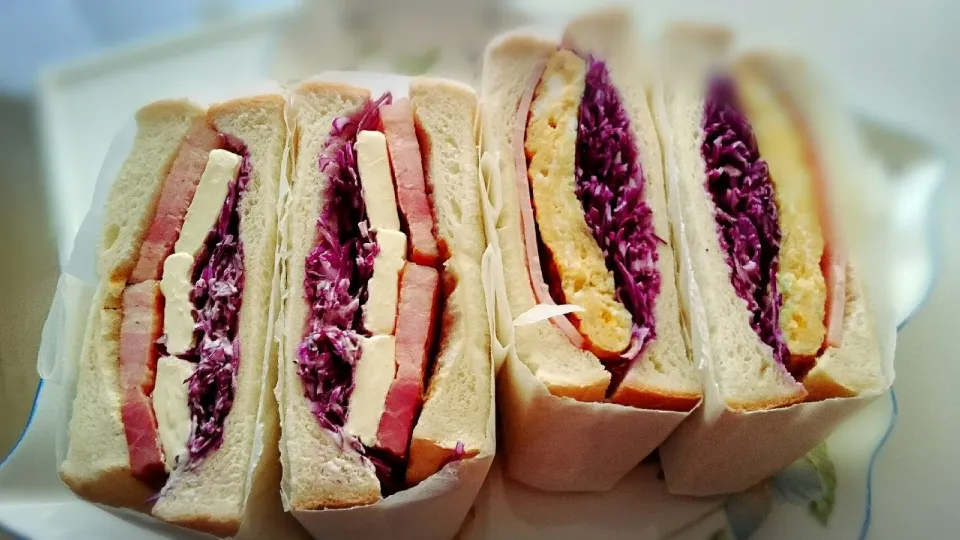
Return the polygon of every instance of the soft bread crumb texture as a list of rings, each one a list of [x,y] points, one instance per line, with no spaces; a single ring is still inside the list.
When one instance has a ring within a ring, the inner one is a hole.
[[[276,203],[286,128],[284,117],[285,100],[278,94],[232,100],[210,108],[207,114],[208,121],[220,132],[234,136],[243,141],[250,155],[251,179],[238,207],[240,218],[240,239],[243,244],[244,285],[237,337],[241,352],[238,372],[235,377],[235,399],[225,423],[222,446],[203,460],[196,468],[180,471],[175,481],[170,483],[152,510],[153,515],[165,521],[220,535],[232,535],[239,529],[246,507],[245,497],[263,376],[263,363],[276,241]]]
[[[517,110],[521,96],[538,64],[547,60],[556,51],[556,43],[532,36],[512,34],[496,39],[488,48],[484,59],[481,94],[484,112],[484,140],[489,142],[487,150],[499,153],[503,209],[497,223],[498,238],[501,249],[506,290],[511,312],[514,317],[534,307],[536,301],[530,281],[520,220],[517,174],[515,164],[515,130],[518,120]],[[518,357],[554,395],[569,397],[583,401],[602,401],[610,380],[610,374],[592,353],[575,347],[551,322],[544,322],[516,327],[515,342]],[[527,186],[526,178],[519,178],[522,185]]]
[[[525,147],[528,160],[528,175],[532,190],[532,199],[541,240],[547,253],[547,275],[553,283],[551,289],[560,293],[560,302],[579,305],[584,311],[571,314],[571,318],[592,351],[600,357],[614,358],[629,346],[633,323],[631,315],[617,298],[613,273],[607,268],[603,253],[586,223],[584,210],[576,192],[575,156],[579,122],[579,110],[584,91],[586,66],[584,60],[569,50],[558,50],[548,59],[544,73],[535,91],[527,124]]]
[[[824,340],[826,331],[824,323],[827,289],[820,263],[824,248],[824,238],[821,230],[814,184],[815,165],[806,159],[804,144],[808,144],[789,112],[760,72],[745,64],[740,64],[735,72],[742,102],[756,137],[761,155],[768,165],[779,212],[782,237],[780,248],[777,281],[783,300],[779,323],[791,356],[813,356],[818,353]]]
[[[338,83],[304,83],[294,92],[295,138],[293,143],[292,200],[290,204],[287,280],[283,287],[287,291],[283,349],[280,353],[279,365],[282,388],[282,419],[281,459],[283,466],[283,482],[292,510],[342,508],[375,503],[380,499],[380,486],[372,465],[356,453],[340,445],[333,434],[322,430],[309,402],[304,396],[303,384],[297,372],[297,348],[303,336],[308,312],[303,289],[306,257],[316,245],[316,224],[324,203],[324,193],[329,181],[319,170],[318,157],[329,135],[333,120],[359,109],[371,97],[368,90]]]
[[[487,427],[492,415],[493,385],[491,378],[490,340],[480,268],[481,257],[486,247],[482,218],[476,128],[479,104],[476,93],[465,85],[434,78],[417,78],[410,85],[410,97],[421,145],[427,184],[436,220],[436,233],[446,259],[443,264],[441,278],[443,294],[442,327],[438,351],[420,415],[412,435],[407,480],[411,484],[418,483],[438,470],[454,454],[457,444],[462,443],[466,457],[478,454],[487,444]]]

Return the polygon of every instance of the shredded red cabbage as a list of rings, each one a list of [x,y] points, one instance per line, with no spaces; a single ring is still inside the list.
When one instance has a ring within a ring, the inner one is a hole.
[[[629,114],[610,78],[605,63],[590,57],[585,78],[585,88],[580,109],[576,153],[576,190],[585,212],[586,222],[603,253],[608,268],[612,269],[618,298],[631,314],[634,322],[631,344],[620,361],[608,362],[607,367],[613,374],[613,390],[642,352],[645,346],[656,338],[654,319],[654,305],[660,290],[661,278],[658,268],[658,242],[663,242],[655,234],[650,207],[643,200],[644,177],[639,160],[639,151],[631,130]]]
[[[725,76],[711,79],[708,87],[703,121],[704,139],[701,149],[707,172],[706,188],[712,196],[721,248],[725,251],[731,270],[731,281],[739,297],[745,301],[751,314],[751,326],[763,342],[771,347],[776,360],[782,364],[788,353],[779,324],[779,314],[782,304],[782,297],[777,288],[778,257],[781,235],[777,208],[767,165],[761,158],[753,132],[748,120],[740,109],[734,82]]]
[[[239,204],[250,180],[251,169],[250,156],[243,142],[235,137],[222,133],[226,149],[243,157],[236,181],[231,183],[217,222],[207,238],[203,252],[197,260],[191,297],[196,314],[197,345],[183,357],[197,362],[197,368],[188,380],[188,404],[192,420],[193,430],[187,443],[189,464],[194,464],[222,445],[225,420],[234,402],[235,382],[240,357],[239,318],[244,283],[243,248],[239,235]]]
[[[376,101],[370,101],[351,115],[334,119],[330,135],[319,157],[319,167],[329,181],[326,203],[317,222],[317,245],[306,258],[304,283],[305,297],[310,309],[304,337],[298,348],[298,371],[303,383],[305,392],[322,427],[340,434],[346,419],[349,399],[354,387],[354,371],[359,352],[359,338],[364,333],[360,308],[367,300],[369,282],[378,248],[368,220],[357,169],[355,144],[358,132],[365,130],[377,130],[380,126],[380,106],[390,103],[391,97],[387,92]]]

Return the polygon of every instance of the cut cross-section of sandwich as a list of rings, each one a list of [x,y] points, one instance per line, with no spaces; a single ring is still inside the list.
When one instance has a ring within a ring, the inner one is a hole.
[[[343,508],[369,504],[424,480],[451,461],[476,456],[486,444],[492,388],[485,308],[479,268],[485,241],[481,220],[475,128],[478,100],[471,89],[452,82],[433,79],[413,79],[408,98],[396,99],[388,93],[375,97],[366,89],[339,83],[307,82],[295,91],[296,147],[289,216],[279,395],[282,421],[281,447],[285,495],[292,510]]]
[[[257,433],[264,379],[275,378],[275,361],[265,362],[265,348],[276,242],[276,208],[280,168],[285,140],[284,97],[270,95],[229,101],[205,111],[186,102],[160,102],[146,106],[138,114],[138,134],[132,150],[110,192],[104,220],[98,271],[101,277],[80,362],[78,386],[71,419],[68,452],[59,472],[66,484],[83,497],[96,502],[147,510],[163,521],[225,536],[237,534],[248,508],[249,478]],[[263,434],[276,434],[275,426],[262,425]],[[266,449],[277,442],[262,440]]]
[[[488,122],[484,127],[499,152],[504,206],[499,237],[510,309],[515,318],[539,304],[573,304],[581,309],[568,315],[515,327],[516,355],[554,395],[590,402],[608,402],[647,409],[690,411],[701,399],[700,381],[687,351],[678,297],[675,261],[667,209],[659,143],[645,97],[644,80],[630,19],[620,9],[579,18],[568,26],[561,44],[515,32],[497,40],[488,49],[484,65],[483,96]]]
[[[883,386],[879,350],[860,280],[842,248],[831,214],[829,182],[837,182],[825,160],[829,149],[819,144],[803,111],[803,93],[798,86],[801,66],[763,55],[748,56],[726,69],[722,65],[726,38],[709,29],[684,28],[670,34],[666,50],[678,51],[665,93],[661,132],[670,134],[672,152],[677,163],[679,195],[694,274],[707,317],[714,372],[724,402],[733,409],[753,410],[784,406],[807,400],[852,396],[877,391]]]

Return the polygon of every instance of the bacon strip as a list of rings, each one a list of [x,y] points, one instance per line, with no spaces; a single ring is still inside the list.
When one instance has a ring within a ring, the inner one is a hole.
[[[128,283],[138,283],[148,280],[161,278],[163,262],[173,249],[182,227],[188,209],[198,185],[207,162],[210,151],[223,147],[221,136],[202,118],[195,121],[182,144],[175,160],[164,182],[154,217],[141,247],[137,263]]]
[[[157,428],[157,423],[150,398],[154,387],[158,354],[155,343],[162,333],[162,312],[163,300],[157,280],[149,280],[144,282],[126,287],[122,295],[122,318],[119,348],[120,380],[124,395],[121,410],[133,476],[153,487],[162,487],[165,477],[164,463]]]
[[[388,392],[384,410],[377,432],[378,447],[401,459],[406,457],[415,420],[422,406],[428,357],[435,332],[439,299],[439,274],[435,268],[408,263],[405,267],[401,277],[396,334],[396,352],[397,372]]]
[[[529,82],[522,95],[519,103],[513,141],[513,150],[515,162],[517,189],[520,209],[521,225],[527,255],[526,260],[530,281],[537,300],[540,304],[555,305],[542,272],[542,265],[539,254],[536,232],[536,225],[531,201],[525,150],[524,146],[527,120],[536,87],[545,70],[545,62],[541,62],[534,69]],[[585,348],[585,342],[581,334],[565,316],[558,316],[551,319],[555,326],[560,329],[572,344],[579,348]]]
[[[437,267],[439,256],[438,244],[434,236],[434,220],[428,200],[420,147],[415,128],[411,102],[405,98],[381,107],[380,112],[396,184],[398,206],[403,220],[406,224],[411,247],[409,260],[417,264],[433,267]]]

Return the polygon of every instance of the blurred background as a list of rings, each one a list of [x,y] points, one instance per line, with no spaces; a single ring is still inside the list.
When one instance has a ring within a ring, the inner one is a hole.
[[[0,5],[0,435],[0,458],[12,448],[24,427],[38,383],[35,365],[40,332],[61,268],[69,258],[74,235],[87,210],[101,162],[116,132],[128,123],[135,108],[155,98],[187,96],[200,100],[224,99],[272,79],[282,82],[328,69],[360,69],[414,73],[433,72],[475,82],[484,44],[497,31],[524,23],[550,24],[603,2],[568,0],[167,0],[153,3],[122,0],[1,0]],[[901,425],[882,459],[915,464],[908,442],[918,437],[947,437],[918,419],[934,410],[954,426],[958,415],[924,401],[928,393],[952,394],[955,377],[939,371],[953,352],[948,339],[960,321],[954,306],[960,301],[957,225],[958,196],[957,161],[960,150],[960,3],[950,0],[829,1],[693,0],[636,2],[646,36],[655,36],[667,21],[686,19],[722,22],[734,28],[742,45],[770,44],[798,50],[814,61],[862,118],[883,128],[874,145],[896,166],[931,157],[943,165],[947,183],[938,191],[934,225],[941,270],[930,301],[900,337],[897,387],[917,388],[914,402],[903,409]],[[921,491],[938,476],[916,464],[916,470],[901,469],[903,483]],[[913,531],[915,523],[889,522],[890,530]],[[911,519],[935,519],[940,507],[934,504],[929,513]],[[896,505],[896,497],[881,495],[877,503]],[[953,452],[949,440],[943,438],[942,452]]]

